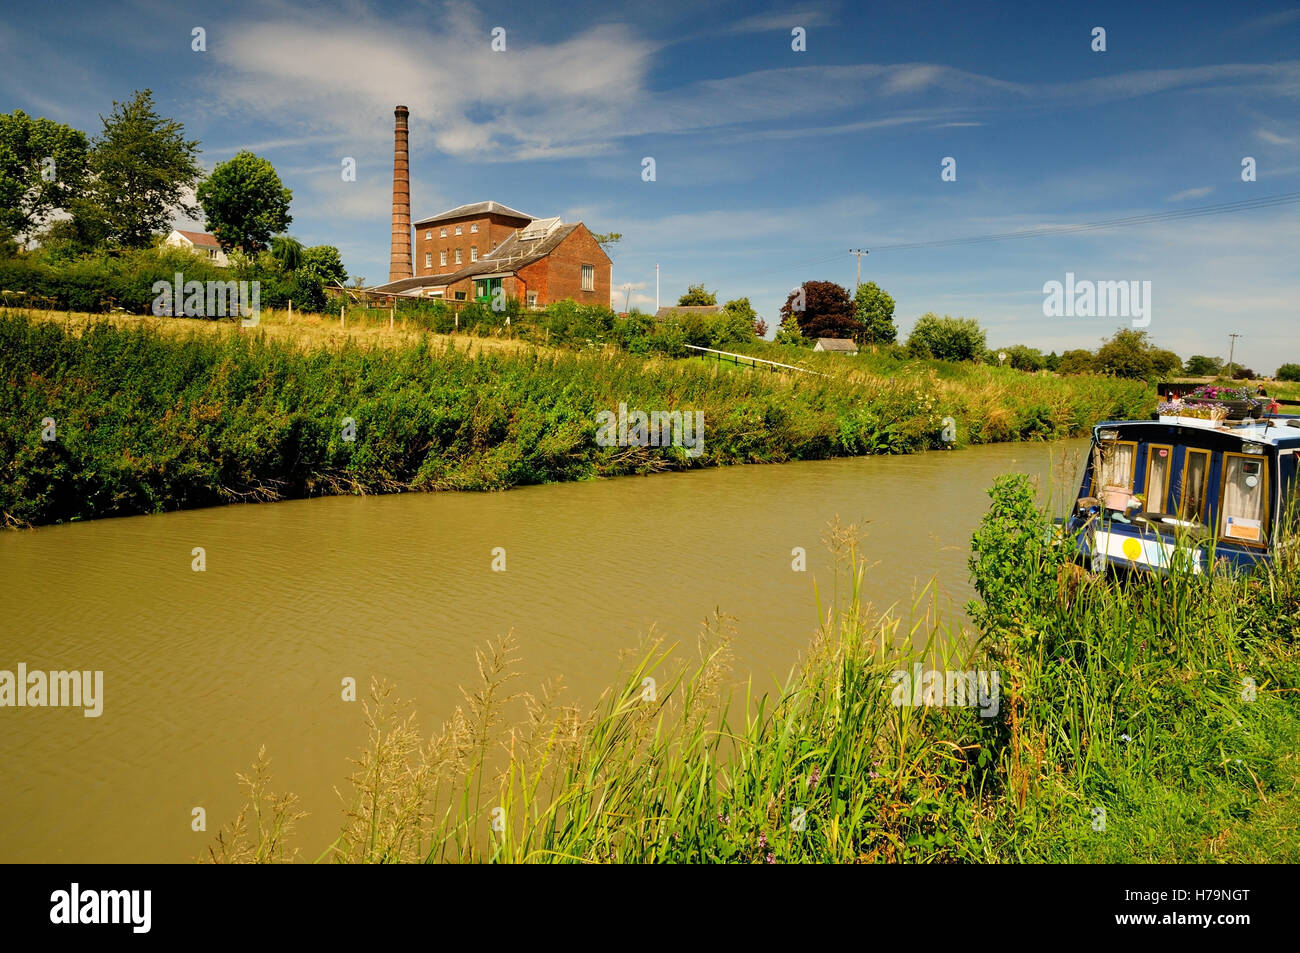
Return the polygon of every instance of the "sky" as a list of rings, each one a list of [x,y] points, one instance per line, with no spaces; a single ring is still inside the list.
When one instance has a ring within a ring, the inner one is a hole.
[[[624,235],[612,251],[615,306],[655,307],[657,263],[662,304],[701,282],[723,301],[744,296],[773,328],[790,289],[806,280],[836,281],[853,290],[857,268],[895,297],[900,340],[925,311],[978,319],[993,347],[1089,348],[1136,319],[1159,347],[1227,357],[1230,331],[1238,333],[1235,358],[1263,374],[1300,357],[1300,204],[1005,241],[902,249],[888,247],[1162,213],[1300,192],[1300,5],[1289,3],[850,3],[592,2],[222,3],[157,2],[16,4],[7,0],[0,32],[0,112],[19,108],[96,134],[115,101],[150,87],[159,109],[201,142],[205,170],[246,148],[269,159],[293,194],[291,233],[307,244],[337,245],[350,274],[373,284],[388,278],[394,105],[410,107],[413,219],[482,199]],[[1150,281],[1149,315],[1047,316],[1044,285],[1078,281]],[[346,158],[356,160],[355,182],[340,174]],[[1245,158],[1254,159],[1255,181],[1242,181]],[[504,50],[492,49],[495,29],[504,29]]]

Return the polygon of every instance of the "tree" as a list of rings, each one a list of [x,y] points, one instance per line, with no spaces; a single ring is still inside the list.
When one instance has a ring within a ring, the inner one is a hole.
[[[804,337],[794,314],[786,314],[781,323],[774,337],[774,343],[804,347],[811,346],[813,342]]]
[[[1275,375],[1276,379],[1280,381],[1300,381],[1300,364],[1290,363],[1285,363],[1279,366]]]
[[[807,281],[789,295],[781,310],[783,318],[793,315],[803,336],[811,340],[824,337],[852,338],[862,333],[862,326],[857,319],[855,306],[846,289],[836,283],[827,281]]]
[[[89,163],[92,183],[86,204],[72,213],[95,219],[94,227],[108,239],[129,247],[148,247],[156,233],[166,231],[177,210],[192,217],[198,211],[182,199],[201,177],[197,140],[185,140],[183,124],[157,115],[150,90],[137,91],[128,103],[115,102],[112,114],[106,119],[102,117],[103,130],[94,142]]]
[[[66,125],[43,118],[30,118],[21,109],[9,114],[0,114],[0,227],[24,242],[56,211],[67,211],[84,190],[88,171],[89,147],[84,134]]]
[[[758,333],[755,328],[759,322],[758,316],[752,307],[748,297],[728,301],[723,307],[722,311],[724,322],[728,329],[728,337],[738,343],[743,343]]]
[[[928,312],[918,319],[907,341],[908,350],[914,355],[952,361],[974,361],[979,359],[985,349],[985,332],[974,319],[954,318],[946,315],[941,318],[933,312]]]
[[[226,251],[236,247],[251,251],[264,247],[274,233],[283,232],[293,220],[288,211],[292,196],[291,189],[285,188],[269,160],[242,150],[229,160],[216,166],[210,175],[197,189],[197,198],[202,206],[208,228]]]
[[[319,245],[303,249],[298,269],[315,277],[326,287],[347,282],[348,276],[339,251],[336,247],[328,245]]]
[[[1060,364],[1061,358],[1054,350],[1044,357],[1044,365],[1045,369],[1055,372]]]
[[[1166,378],[1179,375],[1184,367],[1182,359],[1175,353],[1165,349],[1153,348],[1149,351],[1152,361],[1152,371],[1155,376]]]
[[[757,338],[765,338],[768,330],[768,325],[763,319],[759,318],[754,322],[754,333]]]
[[[1217,376],[1223,368],[1224,361],[1217,357],[1201,355],[1193,355],[1188,358],[1184,367],[1184,373],[1188,376],[1196,377]]]
[[[717,305],[716,294],[707,290],[702,283],[688,286],[688,291],[679,298],[678,306],[704,306]]]
[[[592,238],[599,244],[606,255],[612,257],[611,252],[612,246],[618,243],[622,237],[621,233],[613,232],[608,233],[593,233]]]
[[[1086,349],[1072,349],[1064,351],[1059,360],[1057,372],[1062,375],[1072,375],[1096,373],[1094,354]]]
[[[897,332],[893,319],[895,307],[895,300],[874,282],[869,282],[858,287],[854,299],[857,320],[864,327],[859,336],[862,343],[873,344],[891,344],[896,342]]]
[[[1008,355],[1007,364],[1012,368],[1028,372],[1037,372],[1046,366],[1045,358],[1039,350],[1023,345],[1016,345],[1001,349]]]
[[[1233,374],[1233,379],[1238,380],[1251,380],[1255,379],[1256,375],[1252,369],[1240,365],[1236,365]]]
[[[277,235],[271,239],[271,252],[280,269],[286,273],[296,271],[300,265],[304,247],[298,240],[286,235]]]
[[[1096,370],[1100,373],[1118,377],[1144,379],[1152,377],[1154,373],[1154,363],[1145,331],[1121,328],[1109,339],[1105,340],[1095,355]]]

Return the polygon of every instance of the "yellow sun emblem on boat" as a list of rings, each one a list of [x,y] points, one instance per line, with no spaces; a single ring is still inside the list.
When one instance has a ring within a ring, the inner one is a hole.
[[[1124,555],[1131,561],[1136,561],[1142,554],[1142,547],[1138,540],[1131,538],[1126,538],[1123,542],[1121,547]]]

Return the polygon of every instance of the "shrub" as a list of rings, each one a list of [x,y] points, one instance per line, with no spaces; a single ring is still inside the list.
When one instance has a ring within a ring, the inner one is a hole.
[[[915,356],[954,361],[978,361],[985,350],[985,333],[974,319],[941,317],[931,312],[920,316],[907,340],[908,351]]]

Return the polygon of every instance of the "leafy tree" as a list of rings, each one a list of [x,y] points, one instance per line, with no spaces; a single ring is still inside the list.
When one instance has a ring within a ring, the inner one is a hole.
[[[1071,375],[1096,373],[1095,358],[1091,351],[1084,349],[1072,349],[1064,351],[1059,360],[1057,372],[1062,375]]]
[[[704,306],[717,305],[716,294],[707,290],[702,283],[688,286],[688,291],[679,298],[678,306]]]
[[[1095,366],[1099,373],[1120,377],[1138,379],[1148,379],[1154,375],[1154,363],[1146,332],[1122,327],[1110,338],[1104,341],[1095,356]]]
[[[1006,363],[1012,368],[1029,372],[1035,372],[1045,368],[1045,358],[1039,350],[1023,345],[1015,345],[1001,349],[1008,355]]]
[[[73,215],[94,220],[87,227],[124,246],[140,248],[149,246],[155,234],[166,230],[177,210],[193,217],[198,211],[182,199],[201,177],[197,140],[186,140],[182,123],[161,117],[155,112],[151,90],[137,91],[129,102],[115,102],[111,116],[102,119],[103,131],[94,141],[89,163],[92,183],[84,205],[73,207]]]
[[[751,339],[756,333],[756,325],[759,319],[757,314],[752,307],[748,297],[730,300],[724,305],[722,314],[723,322],[728,330],[728,338],[734,343],[743,343]]]
[[[612,257],[611,253],[612,247],[620,241],[622,237],[621,233],[613,232],[608,233],[593,233],[592,238],[599,244],[606,255]]]
[[[1251,369],[1237,364],[1232,375],[1235,380],[1253,380],[1256,376],[1255,372]]]
[[[348,276],[338,248],[328,245],[319,245],[303,249],[298,270],[313,276],[324,286],[346,283]]]
[[[1202,355],[1192,355],[1187,360],[1184,367],[1184,373],[1188,376],[1198,377],[1209,376],[1217,376],[1223,368],[1224,363],[1221,358]]]
[[[1054,350],[1044,357],[1044,366],[1047,370],[1055,372],[1058,369],[1061,359]]]
[[[43,118],[30,118],[21,109],[9,114],[0,114],[0,227],[25,242],[53,212],[69,210],[74,199],[83,193],[88,169],[88,144],[84,134],[66,125]]]
[[[774,338],[774,343],[804,347],[811,346],[813,343],[803,336],[795,314],[786,314],[781,323]]]
[[[793,315],[804,337],[810,340],[825,337],[852,338],[861,333],[862,327],[858,320],[854,304],[845,288],[833,282],[825,281],[808,281],[791,293],[781,309],[783,318]]]
[[[1278,367],[1275,377],[1280,381],[1300,381],[1300,364],[1292,363],[1284,363]]]
[[[304,247],[298,240],[286,235],[277,235],[271,239],[271,253],[279,268],[286,273],[296,271],[300,265]]]
[[[754,333],[757,338],[765,338],[768,330],[768,325],[763,319],[759,318],[754,322]]]
[[[930,311],[918,319],[907,341],[908,350],[914,355],[952,361],[977,361],[985,350],[985,332],[974,319],[950,317],[946,315],[941,317]]]
[[[863,329],[860,333],[860,342],[870,344],[893,344],[897,338],[897,331],[893,319],[895,307],[895,300],[874,282],[869,282],[858,287],[854,297],[856,316]]]
[[[1149,351],[1152,361],[1152,371],[1155,376],[1167,378],[1181,374],[1184,365],[1182,359],[1175,353],[1165,349],[1153,348]]]
[[[274,233],[284,231],[293,220],[288,211],[293,192],[285,187],[269,161],[246,151],[241,151],[229,160],[216,166],[210,175],[198,188],[197,197],[203,208],[207,226],[226,251],[237,247],[252,251],[264,247]]]

